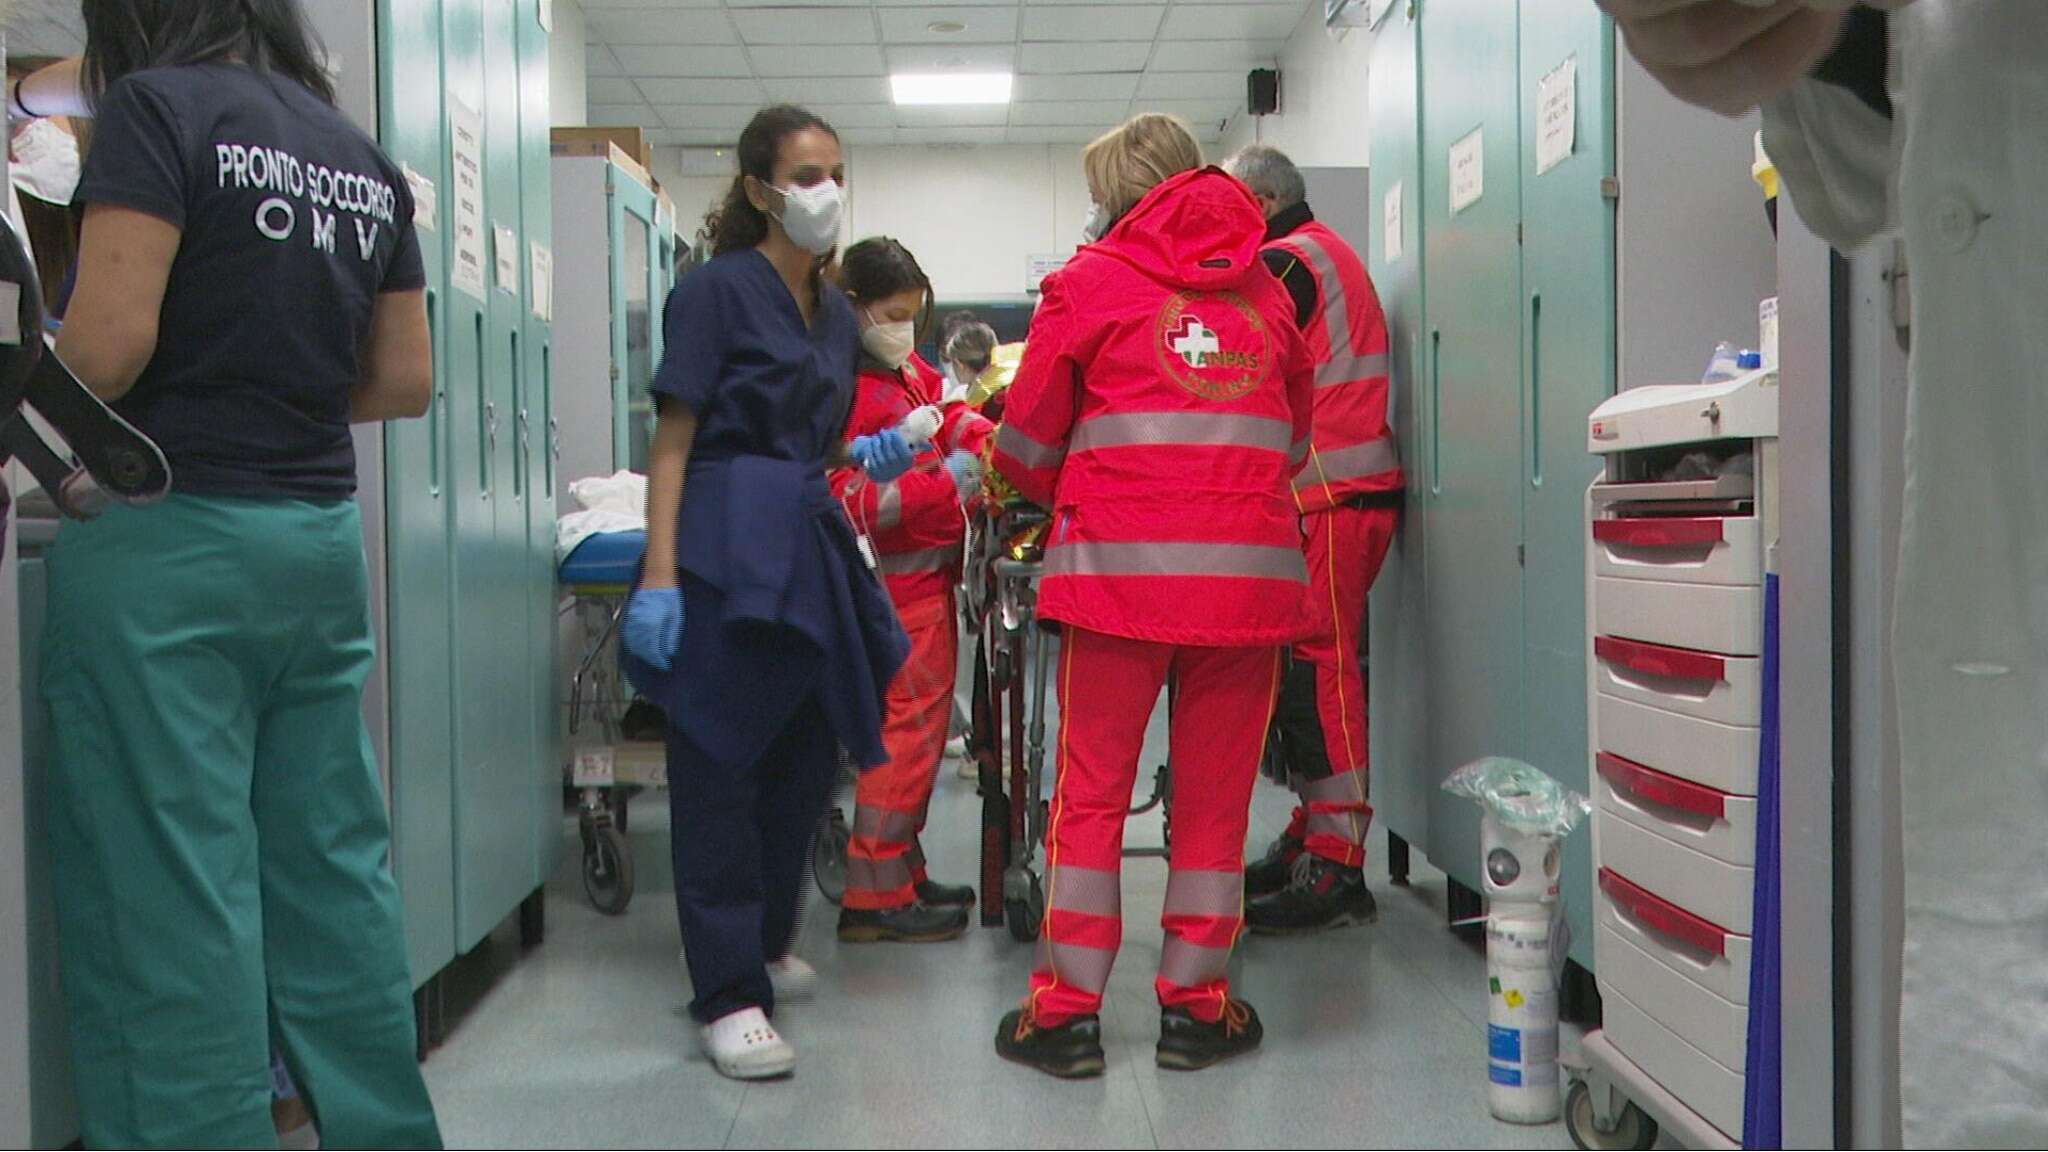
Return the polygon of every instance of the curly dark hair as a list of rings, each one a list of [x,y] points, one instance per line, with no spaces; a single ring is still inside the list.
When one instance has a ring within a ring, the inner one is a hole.
[[[784,140],[798,132],[818,128],[838,140],[838,134],[822,117],[796,105],[776,105],[758,110],[741,134],[737,146],[738,170],[722,202],[707,215],[700,235],[709,240],[713,256],[758,246],[769,235],[768,218],[747,196],[745,181],[749,175],[765,185],[773,183],[773,170]]]

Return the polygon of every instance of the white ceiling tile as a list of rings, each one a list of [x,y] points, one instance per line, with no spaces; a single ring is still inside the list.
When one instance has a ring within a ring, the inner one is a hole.
[[[1004,72],[1013,70],[1016,51],[1011,44],[948,45],[889,45],[887,52],[890,72]]]
[[[1149,67],[1149,71],[1239,71],[1261,66],[1270,66],[1276,62],[1283,43],[1278,41],[1236,43],[1212,41],[1200,42],[1162,42],[1157,44]]]
[[[807,108],[831,124],[835,130],[843,131],[855,128],[892,128],[897,126],[896,108],[889,104],[810,104]]]
[[[1068,126],[1111,125],[1124,119],[1128,104],[1118,101],[1021,102],[1012,106],[1010,124],[1022,126]]]
[[[1023,22],[1023,39],[1032,42],[1151,41],[1160,27],[1165,7],[1106,5],[1086,7],[1036,7],[1025,10]]]
[[[705,78],[665,78],[649,77],[635,81],[639,92],[647,101],[657,105],[677,105],[697,103],[758,106],[765,102],[761,85],[751,78],[733,77]]]
[[[990,127],[999,128],[1007,123],[1010,107],[1006,105],[975,105],[971,106],[903,106],[895,109],[899,124],[905,128],[948,127]],[[1000,133],[989,133],[988,138],[994,139]]]
[[[1067,44],[1026,44],[1021,47],[1021,72],[1035,74],[1138,72],[1144,69],[1152,48],[1150,44],[1131,42]]]
[[[622,9],[672,8],[717,8],[720,0],[580,0],[580,6],[587,12],[604,11]]]
[[[1015,144],[1087,144],[1113,125],[1105,124],[1101,126],[1011,126],[1005,130],[1005,141]]]
[[[625,75],[632,77],[747,77],[751,75],[746,55],[736,47],[648,46],[616,45],[611,49]]]
[[[883,39],[885,43],[995,43],[1015,40],[1018,24],[1018,10],[1015,6],[997,7],[888,7],[878,9]],[[932,31],[933,24],[963,26],[959,31]]]
[[[587,13],[587,31],[591,37],[613,44],[731,44],[737,42],[725,13],[717,9],[677,9],[656,8],[600,10]]]
[[[806,7],[733,11],[730,15],[747,45],[836,45],[873,44],[877,40],[873,12],[868,9]]]
[[[975,7],[993,7],[1016,6],[1019,0],[874,0],[877,9],[885,9],[903,7],[938,7],[950,10]]]
[[[590,105],[587,110],[587,120],[594,125],[631,125],[658,126],[662,123],[650,106],[642,103],[618,105]]]
[[[790,0],[727,0],[726,7],[732,9],[763,8],[785,8],[791,6]],[[813,6],[843,8],[869,8],[869,0],[806,0],[807,4]]]
[[[799,77],[766,81],[767,93],[772,100],[808,104],[842,104],[887,103],[891,97],[888,80],[879,75],[870,77],[847,78],[833,77]]]
[[[866,128],[853,128],[840,131],[842,143],[853,146],[893,145],[897,143],[898,133],[896,129]]]
[[[1127,101],[1135,94],[1140,80],[1139,74],[1125,72],[1052,75],[1023,75],[1016,78],[1014,99],[1034,101],[1055,100],[1106,100]]]
[[[1275,5],[1221,4],[1174,8],[1168,15],[1159,33],[1162,40],[1227,41],[1284,40],[1291,36],[1302,15],[1301,11]]]
[[[946,146],[969,145],[984,145],[998,142],[998,132],[989,128],[975,127],[938,127],[934,128],[899,129],[897,143],[905,145],[935,145]]]
[[[656,108],[662,124],[671,129],[721,129],[737,133],[753,116],[755,109],[742,105],[708,105],[692,104]]]
[[[1159,112],[1178,116],[1190,123],[1199,126],[1219,126],[1233,116],[1242,106],[1242,101],[1229,99],[1194,101],[1181,100],[1139,100],[1133,103],[1132,112]]]
[[[663,130],[661,134],[662,142],[669,146],[695,146],[710,147],[731,146],[737,141],[738,132],[733,130],[715,129],[684,129],[680,130]]]
[[[644,99],[640,90],[631,80],[620,77],[592,76],[587,79],[586,98],[589,103],[602,104],[632,103]]]
[[[1191,72],[1147,72],[1137,86],[1136,94],[1139,99],[1210,99],[1242,94],[1246,84],[1245,71]],[[648,99],[659,99],[649,92]]]
[[[871,44],[824,47],[767,46],[750,49],[748,55],[752,58],[756,73],[764,78],[831,76],[879,76],[885,73],[881,49]]]
[[[601,44],[589,44],[586,50],[586,74],[591,77],[609,76],[613,77],[624,75],[620,65],[609,48]]]

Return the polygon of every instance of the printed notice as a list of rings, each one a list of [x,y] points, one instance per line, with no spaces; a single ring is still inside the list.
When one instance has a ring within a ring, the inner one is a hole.
[[[530,270],[529,275],[532,288],[532,308],[534,317],[544,322],[552,322],[553,316],[552,297],[553,287],[552,255],[549,248],[538,243],[530,245]]]
[[[1391,265],[1399,262],[1404,254],[1405,215],[1403,202],[1404,190],[1402,183],[1396,182],[1388,190],[1383,199],[1383,235],[1382,250],[1385,262]]]
[[[1448,163],[1449,206],[1451,214],[1455,215],[1477,203],[1484,196],[1484,145],[1483,128],[1474,131],[1451,146],[1449,150]]]
[[[1027,257],[1026,280],[1026,290],[1030,293],[1036,293],[1040,291],[1044,278],[1062,269],[1069,260],[1069,256],[1064,254],[1035,254]]]
[[[518,236],[514,229],[500,225],[494,227],[494,247],[496,270],[496,283],[499,290],[517,296],[520,290],[520,248]]]
[[[487,296],[488,284],[485,226],[483,210],[482,125],[480,115],[452,97],[449,102],[453,197],[453,256],[450,272],[450,285],[481,300]]]
[[[408,164],[401,164],[402,171],[414,201],[414,224],[417,230],[430,233],[438,231],[439,222],[437,189],[435,183],[414,169]]]
[[[1536,173],[1543,176],[1574,154],[1576,137],[1576,56],[1567,58],[1538,83]]]

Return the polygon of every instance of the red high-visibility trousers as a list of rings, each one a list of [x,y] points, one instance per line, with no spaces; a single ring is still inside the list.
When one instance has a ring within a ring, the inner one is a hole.
[[[1279,682],[1281,650],[1274,648],[1209,648],[1160,644],[1111,636],[1070,626],[1065,629],[1058,672],[1059,740],[1048,844],[1047,910],[1029,1004],[1034,1018],[1044,1027],[1098,1012],[1121,938],[1120,867],[1125,824],[1148,720],[1169,677],[1175,684],[1171,721],[1171,868],[1162,920],[1165,936],[1155,988],[1163,1006],[1186,1008],[1203,1021],[1219,1019],[1228,998],[1227,962],[1243,925],[1243,854],[1252,792]]]
[[[1306,515],[1303,522],[1316,633],[1294,646],[1293,657],[1314,667],[1316,713],[1321,727],[1328,774],[1319,778],[1298,774],[1292,782],[1301,800],[1293,832],[1304,837],[1308,852],[1353,868],[1364,864],[1364,838],[1373,814],[1369,804],[1369,730],[1367,685],[1360,671],[1359,648],[1369,592],[1387,555],[1397,523],[1396,509],[1339,506]]]
[[[957,644],[952,597],[949,593],[898,606],[899,616],[912,644],[910,658],[892,682],[887,695],[883,737],[890,761],[859,776],[855,791],[855,816],[849,847],[844,907],[879,911],[913,904],[916,885],[925,879],[924,860],[918,838],[924,826],[950,725]]]

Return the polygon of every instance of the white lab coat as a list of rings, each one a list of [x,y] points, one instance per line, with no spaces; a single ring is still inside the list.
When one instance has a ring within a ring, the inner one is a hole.
[[[1905,938],[1901,1027],[1903,1133],[1908,1147],[2048,1147],[2048,3],[2043,0],[1919,0],[1893,15],[1892,82],[1896,120],[1888,123],[1841,90],[1810,82],[1766,110],[1766,145],[1803,220],[1844,249],[1894,226],[1904,230],[1913,300],[1904,520],[1894,643],[1902,756]]]

